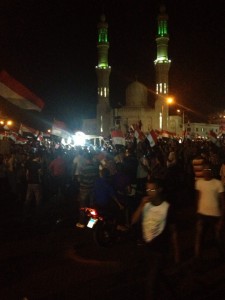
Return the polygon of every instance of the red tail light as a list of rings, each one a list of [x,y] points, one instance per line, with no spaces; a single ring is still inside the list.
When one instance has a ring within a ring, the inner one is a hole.
[[[86,215],[96,217],[98,216],[98,211],[92,208],[87,207],[83,207],[79,209],[84,212]]]
[[[97,215],[97,211],[93,209],[90,211],[91,215],[96,216]]]

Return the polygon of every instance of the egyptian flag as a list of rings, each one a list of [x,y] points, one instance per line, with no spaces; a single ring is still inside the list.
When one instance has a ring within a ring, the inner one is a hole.
[[[137,142],[143,142],[144,141],[146,137],[144,133],[139,129],[137,128],[134,133],[134,135],[137,140]]]
[[[147,136],[147,138],[150,144],[150,147],[154,147],[157,143],[158,142],[157,135],[154,130],[151,130]]]
[[[24,132],[25,133],[30,133],[35,136],[38,136],[39,132],[39,131],[33,128],[28,126],[21,123],[20,125],[19,132],[22,136]]]
[[[21,144],[22,145],[27,143],[29,141],[27,139],[20,136],[18,136],[15,142],[17,144]]]
[[[52,135],[53,135],[64,138],[68,136],[69,134],[67,130],[67,127],[65,123],[61,121],[54,119],[52,127],[52,133],[51,131]]]
[[[162,129],[161,135],[162,133],[162,137],[167,138],[171,137],[170,136],[170,135],[169,131],[163,130]]]
[[[123,132],[120,130],[115,130],[111,132],[112,142],[115,146],[116,144],[125,146],[125,138]]]
[[[1,71],[0,74],[0,96],[2,97],[13,104],[23,109],[28,110],[33,110],[40,111],[44,108],[44,104],[43,100],[34,94],[27,88],[21,83],[19,82],[11,76],[5,71]]]
[[[137,140],[137,142],[142,142],[144,141],[146,137],[144,133],[142,132],[141,128],[142,124],[140,120],[138,123],[139,124],[135,124],[131,125],[131,129],[132,128],[134,132],[134,136]]]

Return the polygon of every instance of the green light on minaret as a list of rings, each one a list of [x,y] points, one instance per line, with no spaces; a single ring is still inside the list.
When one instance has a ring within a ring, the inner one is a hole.
[[[167,28],[167,21],[165,20],[160,20],[158,26],[158,35],[162,37],[165,36],[167,36],[168,33]]]
[[[107,28],[100,28],[99,31],[98,38],[98,42],[101,43],[108,43],[108,41]]]
[[[107,69],[108,67],[108,51],[109,47],[108,36],[108,25],[105,19],[105,15],[103,14],[101,17],[100,21],[98,25],[98,45],[97,43],[98,51],[98,67],[103,69]]]

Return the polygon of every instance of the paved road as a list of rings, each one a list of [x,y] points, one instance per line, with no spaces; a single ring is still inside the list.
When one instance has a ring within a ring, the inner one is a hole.
[[[76,219],[73,215],[72,211],[68,212],[63,221],[56,224],[56,219],[44,217],[40,226],[21,223],[20,212],[13,206],[13,202],[9,202],[1,212],[1,237],[0,260],[0,300],[21,300],[25,297],[30,300],[49,300],[106,299],[143,299],[145,282],[145,256],[144,247],[137,246],[133,239],[124,240],[109,249],[97,247],[92,240],[91,231],[79,229],[74,226]],[[179,239],[181,247],[182,261],[179,265],[175,265],[171,262],[164,270],[164,279],[160,284],[160,299],[200,299],[224,299],[225,292],[224,277],[225,265],[215,260],[214,248],[207,249],[205,261],[199,265],[192,262],[194,229],[194,206],[186,204],[180,211],[179,234]]]

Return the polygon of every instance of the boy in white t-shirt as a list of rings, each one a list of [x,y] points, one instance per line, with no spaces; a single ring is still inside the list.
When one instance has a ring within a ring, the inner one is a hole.
[[[156,293],[160,292],[157,287],[159,280],[162,268],[165,266],[165,259],[169,252],[170,248],[170,241],[172,238],[173,234],[171,230],[173,228],[173,217],[171,209],[169,203],[165,200],[162,192],[163,190],[162,185],[160,181],[154,181],[146,183],[146,196],[144,196],[139,206],[134,213],[132,217],[131,223],[133,224],[137,223],[141,218],[142,222],[142,228],[143,238],[145,242],[146,246],[148,261],[145,263],[148,268],[148,273],[146,283],[146,299],[152,299]]]

